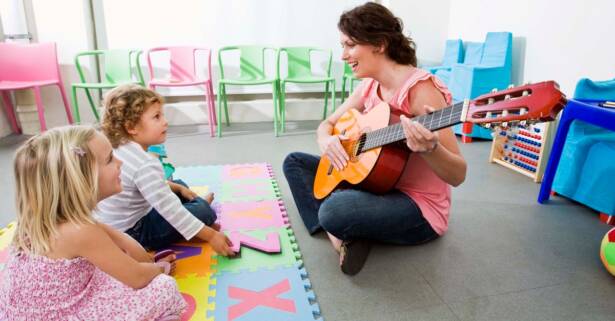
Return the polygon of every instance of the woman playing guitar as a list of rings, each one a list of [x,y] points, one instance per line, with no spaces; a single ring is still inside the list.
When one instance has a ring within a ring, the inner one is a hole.
[[[460,152],[456,138],[449,127],[432,133],[422,125],[407,118],[427,113],[444,107],[451,103],[451,94],[439,80],[427,72],[416,67],[416,54],[412,40],[404,36],[402,23],[385,6],[370,2],[342,14],[338,23],[343,50],[342,59],[351,66],[355,77],[365,78],[344,104],[318,127],[317,140],[323,156],[328,158],[337,171],[347,167],[350,158],[340,142],[349,139],[343,135],[332,135],[333,127],[343,114],[354,108],[363,114],[383,102],[388,103],[392,112],[407,115],[401,117],[406,146],[412,151],[403,171],[393,190],[380,195],[356,188],[338,189],[322,200],[317,199],[313,193],[314,180],[320,157],[298,152],[289,154],[284,161],[284,172],[301,216],[310,233],[314,233],[323,228],[340,254],[340,265],[343,272],[350,275],[358,273],[364,265],[372,241],[411,245],[425,243],[446,233],[451,203],[451,186],[458,186],[464,181],[466,173],[466,163]]]

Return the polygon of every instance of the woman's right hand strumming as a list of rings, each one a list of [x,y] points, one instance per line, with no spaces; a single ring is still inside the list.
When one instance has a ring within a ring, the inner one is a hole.
[[[328,158],[335,169],[339,171],[345,168],[349,159],[348,155],[342,146],[341,141],[348,139],[345,135],[323,135],[323,137],[319,137],[318,144],[323,156]]]

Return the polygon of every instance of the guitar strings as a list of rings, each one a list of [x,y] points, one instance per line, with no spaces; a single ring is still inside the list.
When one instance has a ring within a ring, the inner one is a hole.
[[[366,134],[365,138],[362,142],[361,147],[357,150],[360,152],[371,149],[378,146],[384,145],[388,143],[400,140],[404,138],[403,130],[400,123],[385,127]],[[463,111],[463,103],[458,103],[446,108],[437,110],[432,113],[414,117],[413,120],[418,121],[429,130],[438,129],[444,124],[450,125],[454,116],[456,121]],[[449,120],[445,120],[447,116]]]

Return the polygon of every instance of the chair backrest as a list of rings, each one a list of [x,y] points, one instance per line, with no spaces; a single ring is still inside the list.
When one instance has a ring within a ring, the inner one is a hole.
[[[104,72],[106,81],[113,83],[120,83],[133,81],[132,77],[133,73],[133,66],[137,67],[138,76],[140,82],[143,82],[141,69],[139,62],[139,57],[142,51],[138,50],[115,49],[111,50],[106,50],[104,53]]]
[[[211,50],[207,48],[202,48],[187,46],[173,46],[171,47],[159,47],[150,49],[147,53],[148,68],[150,72],[151,77],[154,78],[153,67],[151,61],[151,53],[158,51],[168,51],[170,55],[170,76],[172,80],[181,82],[182,81],[193,81],[197,79],[196,68],[196,55],[197,51],[204,51],[207,59],[207,77],[211,79]]]
[[[480,64],[482,56],[483,47],[483,43],[477,42],[466,42],[465,53],[464,57],[463,64],[472,65]]]
[[[508,32],[491,32],[487,33],[485,42],[483,46],[483,52],[480,64],[486,66],[511,66],[512,62],[512,33]]]
[[[79,74],[80,78],[83,83],[87,82],[85,75],[81,66],[80,58],[87,56],[94,56],[98,59],[102,59],[103,75],[104,82],[115,84],[134,82],[133,77],[133,65],[137,70],[137,76],[139,83],[144,84],[140,61],[141,50],[129,49],[114,49],[110,50],[99,50],[85,51],[78,53],[75,57],[75,65]]]
[[[31,81],[52,80],[61,81],[55,43],[20,44],[14,43],[0,43],[0,80],[17,81]]]
[[[288,78],[307,78],[313,76],[312,69],[312,52],[320,52],[328,56],[328,64],[325,71],[327,77],[330,77],[332,57],[332,51],[310,47],[284,47],[280,49],[278,58],[285,52],[288,58]],[[279,70],[280,63],[278,59],[277,65]]]
[[[574,93],[573,98],[575,99],[584,100],[611,101],[615,100],[615,79],[603,81],[597,81],[591,80],[587,78],[581,78],[577,83]]]
[[[446,41],[444,56],[441,66],[451,66],[456,63],[460,63],[463,58],[463,42],[459,39],[450,39]]]
[[[221,78],[225,78],[224,71],[224,66],[222,56],[222,52],[233,51],[239,51],[240,66],[239,77],[242,80],[248,81],[257,80],[261,80],[267,78],[265,70],[265,51],[270,50],[277,51],[274,48],[262,46],[249,45],[247,46],[232,46],[221,48],[218,52],[219,65]]]
[[[344,62],[344,76],[352,76],[353,74],[352,69],[348,63]]]

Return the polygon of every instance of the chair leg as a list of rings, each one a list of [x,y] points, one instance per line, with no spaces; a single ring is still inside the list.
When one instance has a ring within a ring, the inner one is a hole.
[[[211,91],[211,83],[206,83],[205,86],[206,98],[206,102],[208,109],[208,113],[210,132],[210,136],[214,138],[215,132],[215,114],[213,102],[213,95]]]
[[[38,87],[34,87],[33,90],[34,90],[36,105],[37,105],[37,109],[41,132],[43,132],[47,130],[46,124],[41,96],[40,93],[40,88]]]
[[[324,103],[323,120],[326,118],[327,112],[328,103],[329,89],[329,81],[325,82],[325,92]]]
[[[335,80],[332,80],[331,82],[332,92],[331,90],[332,102],[332,107],[331,109],[332,113],[335,112],[336,108],[336,100],[335,84]]]
[[[224,108],[225,114],[226,126],[229,126],[230,124],[229,120],[228,107],[228,99],[226,91],[226,87],[224,84],[220,87],[222,88],[223,96]]]
[[[273,97],[274,113],[273,112],[274,119],[273,124],[274,122],[274,134],[277,138],[279,135],[278,129],[280,126],[278,118],[278,114],[280,113],[279,106],[280,108],[279,100],[278,85],[277,81],[272,82],[273,89],[272,93]]]
[[[209,89],[210,93],[212,110],[213,116],[212,118],[215,126],[218,126],[219,123],[218,122],[216,108],[216,97],[214,93],[212,81],[209,84]]]
[[[77,87],[73,86],[71,86],[71,96],[73,108],[74,118],[75,116],[75,121],[77,124],[81,124],[81,121],[79,108],[77,100]]]
[[[286,132],[285,131],[285,118],[286,114],[285,95],[285,82],[280,81],[279,86],[279,109],[278,109],[280,116],[280,128],[282,133]]]
[[[217,106],[218,110],[217,115],[217,137],[221,137],[221,133],[222,125],[221,127],[222,119],[222,110],[221,110],[223,105],[222,102],[222,95],[223,97],[222,88],[222,84],[219,84],[217,100]]]
[[[341,96],[341,103],[344,103],[346,95],[345,89],[346,87],[346,78],[344,75],[342,78]]]
[[[9,93],[8,91],[1,91],[2,97],[4,102],[6,113],[14,133],[21,134],[21,129],[18,124],[17,121],[13,105],[10,98]]]
[[[71,108],[70,104],[67,98],[64,86],[60,81],[58,85],[61,95],[64,105],[65,110],[69,124],[73,124],[74,122],[72,115]],[[39,96],[40,94],[40,87],[39,89]],[[37,88],[39,87],[34,87]]]
[[[88,99],[92,110],[95,117],[97,121],[100,121],[100,117],[95,104],[91,95],[91,94],[87,88],[84,88]]]

